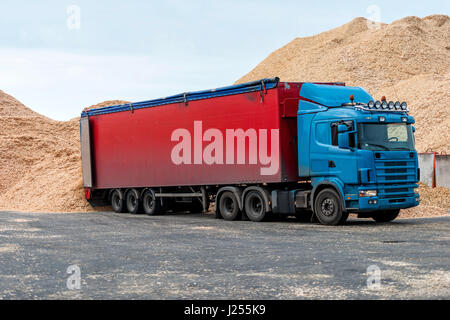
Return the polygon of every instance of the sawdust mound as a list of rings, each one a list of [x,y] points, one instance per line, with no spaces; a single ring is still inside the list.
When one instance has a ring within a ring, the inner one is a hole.
[[[422,183],[419,183],[419,190],[421,202],[419,206],[409,209],[401,211],[400,218],[416,218],[434,216],[443,216],[449,213],[450,203],[450,188],[441,187],[431,188],[426,185]]]
[[[79,119],[74,119],[65,122],[55,121],[42,116],[34,112],[10,96],[0,90],[0,210],[38,211],[53,212],[81,212],[93,210],[84,199],[81,174],[81,158],[79,148]]]
[[[21,103],[13,97],[0,90],[0,118],[9,117],[44,117],[39,114],[26,107]]]
[[[240,83],[278,75],[282,81],[316,81],[320,82],[337,81],[366,88],[378,100],[384,95],[390,100],[400,100],[408,102],[412,114],[416,120],[417,148],[419,152],[431,150],[443,153],[450,153],[450,112],[443,106],[450,97],[450,18],[446,15],[434,15],[423,18],[407,17],[389,24],[381,24],[379,28],[372,28],[371,22],[363,18],[358,18],[338,28],[311,37],[295,39],[283,47],[271,54],[249,73],[236,82]]]
[[[396,97],[395,93],[401,99],[405,98],[410,103],[409,108],[416,121],[415,126],[417,130],[415,135],[416,139],[416,149],[420,152],[435,151],[441,153],[450,154],[450,114],[445,102],[450,100],[450,71],[442,75],[438,74],[427,74],[414,76],[406,80],[401,80],[395,84],[395,92],[392,86],[387,87],[378,91],[376,96],[384,96]]]

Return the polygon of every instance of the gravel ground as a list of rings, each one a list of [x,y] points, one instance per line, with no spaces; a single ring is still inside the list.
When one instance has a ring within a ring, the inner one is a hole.
[[[261,223],[245,221],[231,222],[215,219],[212,215],[192,214],[179,214],[154,217],[106,212],[70,214],[48,213],[0,212],[0,298],[9,299],[325,299],[450,299],[450,217],[419,219],[403,219],[384,224],[377,224],[370,220],[350,220],[345,226],[331,227],[291,220]],[[80,289],[68,290],[67,279],[77,277],[67,273],[67,267],[75,265],[80,269]],[[374,279],[379,273],[379,285],[367,286],[368,279]]]

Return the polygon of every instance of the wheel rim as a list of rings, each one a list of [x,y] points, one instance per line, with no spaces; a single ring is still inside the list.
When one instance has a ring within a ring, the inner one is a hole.
[[[250,205],[252,212],[253,213],[258,216],[262,213],[262,209],[263,209],[261,201],[259,198],[259,197],[254,196],[251,198]]]
[[[145,201],[147,208],[151,211],[153,210],[155,203],[154,199],[152,195],[147,195],[145,199]]]
[[[235,206],[233,199],[230,198],[230,197],[226,197],[228,198],[224,199],[224,208],[225,214],[232,214],[234,212]]]
[[[322,212],[325,216],[329,217],[333,215],[335,210],[335,205],[333,201],[331,199],[327,198],[322,202],[321,207]]]
[[[264,220],[265,212],[264,201],[262,197],[256,192],[252,192],[247,195],[245,202],[245,207],[247,216],[253,221],[262,221],[263,218]]]
[[[133,209],[134,208],[135,208],[137,203],[137,199],[136,199],[135,195],[131,195],[130,198],[130,203]]]
[[[118,208],[122,205],[121,204],[120,196],[118,196],[117,193],[114,197],[114,204],[116,208]]]

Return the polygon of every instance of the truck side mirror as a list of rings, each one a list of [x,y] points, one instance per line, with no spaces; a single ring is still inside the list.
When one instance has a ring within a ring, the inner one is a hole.
[[[338,134],[338,144],[339,148],[346,149],[351,149],[349,143],[349,136],[348,132],[341,132],[339,133]]]
[[[348,131],[348,127],[346,125],[342,124],[338,125],[338,133],[343,133]]]
[[[348,128],[347,125],[343,124],[339,124],[337,129],[338,133],[338,144],[339,148],[346,149],[352,149],[350,148]]]

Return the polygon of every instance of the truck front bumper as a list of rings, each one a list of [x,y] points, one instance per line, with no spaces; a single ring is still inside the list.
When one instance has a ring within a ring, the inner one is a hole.
[[[414,207],[420,204],[420,198],[419,194],[414,194],[413,196],[405,197],[401,199],[394,199],[374,197],[359,197],[358,201],[359,207],[359,211],[363,212],[366,211],[373,211],[393,209],[404,209]]]

